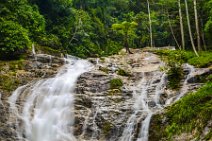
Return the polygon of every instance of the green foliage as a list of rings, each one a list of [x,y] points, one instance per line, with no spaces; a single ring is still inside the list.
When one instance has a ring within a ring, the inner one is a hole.
[[[122,37],[123,35],[123,41],[126,46],[127,43],[127,47],[129,43],[136,38],[136,34],[135,32],[136,28],[138,25],[137,23],[133,21],[134,22],[129,22],[125,21],[121,23],[116,23],[112,25],[112,29],[118,32],[118,35],[119,33]]]
[[[113,89],[120,89],[123,85],[123,83],[121,79],[117,78],[113,79],[110,81],[110,88]]]
[[[117,72],[118,75],[125,76],[130,76],[130,74],[126,71],[122,69],[119,68]]]
[[[105,56],[114,55],[112,54],[117,54],[123,47],[120,43],[109,39],[109,41],[108,39],[104,49],[103,50],[103,55]]]
[[[19,24],[12,21],[8,21],[2,20],[4,21],[0,21],[0,37],[1,35],[0,42],[0,53],[1,57],[6,58],[13,58],[18,56],[27,50],[30,45],[31,45],[30,40],[28,36],[28,31],[25,29],[20,25]]]
[[[8,75],[1,75],[0,78],[0,85],[1,83],[0,88],[7,91],[11,91],[10,92],[16,88],[19,83],[19,80],[14,78],[14,76],[11,76],[12,74]]]
[[[38,42],[37,40],[38,44],[39,44],[43,46],[47,46],[51,47],[55,49],[59,49],[63,46],[62,45],[59,38],[57,36],[52,34],[48,35],[42,34],[44,35],[40,35],[38,38]]]
[[[153,52],[159,55],[164,61],[168,63],[168,65],[176,65],[176,63],[179,67],[180,64],[189,62],[188,63],[195,66],[196,67],[209,67],[212,63],[212,52],[210,51],[203,51],[199,53],[199,57],[196,57],[194,53],[189,51],[177,50],[153,50]]]
[[[188,63],[197,67],[204,68],[202,67],[207,67],[212,65],[212,52],[207,51],[209,52],[204,51],[206,52],[200,52],[199,55],[201,56],[197,57],[194,57],[189,59],[188,62]]]
[[[180,87],[180,83],[183,78],[184,74],[183,75],[183,70],[181,66],[174,66],[170,67],[167,74],[168,76],[168,88],[175,89],[179,89]]]
[[[61,57],[61,54],[64,53],[63,50],[61,50],[57,49],[57,50],[52,48],[48,46],[43,46],[35,44],[35,51],[38,53],[49,54],[55,56]]]
[[[90,57],[105,56],[115,54],[124,46],[127,48],[130,47],[139,47],[148,46],[150,41],[149,30],[149,20],[147,7],[147,3],[136,0],[135,1],[121,0],[112,1],[108,0],[27,0],[0,0],[0,21],[12,21],[20,25],[27,30],[29,39],[43,46],[48,46],[55,49],[62,50],[73,55],[85,58]],[[153,36],[155,46],[175,45],[170,29],[172,27],[178,43],[180,40],[180,31],[177,1],[172,0],[168,1],[160,0],[155,0],[154,4],[150,1],[151,16]],[[201,15],[199,23],[200,23],[200,31],[202,34],[202,41],[203,39],[203,31],[206,34],[205,39],[206,43],[210,48],[211,44],[211,15],[212,11],[211,8],[212,4],[211,0],[198,1],[197,6],[198,15]],[[186,45],[188,50],[190,47],[189,36],[185,35]],[[183,18],[185,33],[187,32],[186,20]],[[199,66],[203,66],[195,58],[192,62],[200,64]],[[191,23],[194,23],[194,17],[191,13]],[[189,6],[193,6],[192,2],[188,1]],[[184,4],[181,1],[182,9],[184,8]],[[195,28],[195,24],[191,24],[192,28]],[[191,7],[189,12],[194,12]],[[194,32],[194,37],[197,37]],[[171,27],[170,27],[169,23],[171,23]]]
[[[212,118],[212,106],[211,108],[212,102],[212,83],[210,82],[196,92],[194,93],[189,94],[170,107],[168,109],[166,113],[168,125],[165,130],[167,137],[171,138],[174,135],[180,134],[183,132],[191,132],[196,129],[197,133],[195,134],[199,136],[208,123]]]

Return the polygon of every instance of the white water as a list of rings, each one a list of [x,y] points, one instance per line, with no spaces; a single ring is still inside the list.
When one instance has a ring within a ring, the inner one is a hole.
[[[73,58],[69,58],[63,69],[59,72],[55,78],[48,79],[39,81],[34,84],[29,84],[18,88],[9,99],[10,107],[12,113],[11,118],[17,117],[17,121],[16,125],[17,129],[17,134],[20,141],[77,141],[75,140],[83,141],[86,134],[86,130],[90,124],[92,127],[92,136],[86,141],[95,141],[99,140],[99,133],[101,132],[95,120],[99,113],[101,113],[101,108],[100,101],[93,108],[96,110],[88,110],[87,117],[84,122],[83,127],[83,132],[78,140],[73,136],[74,113],[74,90],[77,79],[84,72],[88,71],[92,68],[91,64],[86,61]],[[181,90],[178,96],[173,97],[167,100],[165,104],[161,103],[161,95],[164,91],[166,86],[166,74],[161,72],[143,72],[141,81],[137,85],[133,86],[133,100],[132,113],[127,122],[120,141],[130,141],[134,140],[141,141],[148,141],[149,131],[149,127],[152,116],[158,111],[163,109],[164,106],[169,105],[166,103],[171,103],[176,99],[181,98],[184,94],[188,92],[188,81],[192,76],[194,70],[192,66],[186,65],[189,70],[189,73],[184,82]],[[148,102],[154,102],[155,106],[149,106]],[[95,64],[99,65],[99,60],[97,59]],[[116,65],[112,65],[111,68],[116,69]],[[149,92],[150,89],[154,89],[153,92]],[[93,120],[89,120],[91,115]],[[17,104],[21,102],[21,106]],[[23,110],[19,108],[23,106]],[[106,106],[104,110],[108,110]],[[51,57],[50,59],[50,65],[51,63]]]
[[[188,68],[189,73],[186,78],[181,89],[180,88],[180,93],[177,97],[175,101],[177,101],[178,100],[188,92],[188,80],[192,77],[194,76],[195,68],[192,66],[188,64],[185,64],[185,67]]]
[[[74,58],[67,59],[67,63],[59,72],[54,78],[47,79],[45,80],[41,80],[31,86],[27,85],[18,88],[12,95],[9,99],[10,107],[12,113],[11,117],[18,117],[16,124],[17,128],[17,135],[19,140],[34,141],[74,141],[76,140],[73,134],[74,114],[74,90],[77,79],[82,73],[88,71],[92,68],[91,64],[84,60],[81,60]],[[20,109],[17,103],[21,103],[23,105],[23,109]],[[22,98],[24,95],[24,101]]]
[[[159,75],[160,78],[161,76],[161,80],[160,81],[155,88],[155,92],[153,96],[153,98],[150,97],[148,90],[155,85],[153,83],[156,77],[157,80],[158,76],[155,75],[151,76],[152,74],[149,75],[144,72],[142,74],[142,79],[137,86],[134,87],[134,92],[133,96],[135,100],[134,103],[133,110],[134,112],[128,120],[126,125],[127,125],[123,132],[122,136],[120,140],[123,141],[129,141],[134,140],[135,136],[136,136],[135,129],[136,126],[140,121],[142,126],[141,125],[140,131],[138,134],[137,141],[148,141],[149,129],[150,122],[151,118],[155,111],[154,109],[156,108],[160,108],[161,106],[160,101],[159,103],[160,95],[163,91],[166,84],[166,75],[160,72]],[[149,107],[148,103],[150,100],[150,99],[154,99],[156,105],[153,108]]]

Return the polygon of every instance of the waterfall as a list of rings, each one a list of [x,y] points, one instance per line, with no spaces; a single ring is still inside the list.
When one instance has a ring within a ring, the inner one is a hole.
[[[181,89],[180,88],[180,93],[177,97],[175,101],[177,101],[178,100],[188,92],[188,80],[195,75],[193,74],[195,71],[194,67],[188,64],[185,64],[184,67],[188,69],[188,74],[185,80]]]
[[[69,56],[65,60],[65,64],[54,78],[50,78],[32,82],[16,89],[10,97],[8,101],[10,105],[10,116],[9,121],[10,127],[14,127],[17,133],[16,141],[104,141],[148,141],[149,135],[149,128],[152,116],[162,110],[170,104],[176,101],[189,91],[190,87],[189,80],[193,77],[195,70],[192,66],[185,64],[184,69],[186,73],[185,78],[181,81],[182,86],[179,92],[174,92],[167,88],[167,74],[159,69],[164,64],[151,54],[147,54],[142,61],[142,65],[135,63],[132,69],[133,74],[132,77],[121,76],[117,75],[117,70],[122,64],[117,60],[107,58],[106,64],[96,59],[95,65],[91,65],[88,61]],[[123,87],[120,89],[110,89],[110,81],[115,78],[121,78],[123,81]],[[38,57],[44,56],[51,67],[54,62],[54,57],[49,55],[37,54],[38,60],[42,60]],[[109,70],[107,74],[99,70],[99,66],[106,66]],[[93,71],[81,76],[79,81],[77,82],[79,76],[84,73],[91,70]]]
[[[138,85],[137,84],[134,88],[134,93],[133,95],[135,100],[134,103],[133,110],[134,112],[128,120],[125,128],[123,132],[122,136],[120,140],[123,141],[131,141],[136,139],[138,141],[148,141],[149,127],[151,118],[153,114],[157,111],[159,111],[155,109],[161,109],[162,105],[159,101],[161,93],[163,93],[166,85],[166,74],[161,72],[149,72],[151,73],[146,72],[142,72],[142,78]],[[154,102],[154,106],[153,107],[149,106],[149,102]],[[157,79],[161,79],[159,83],[154,84]],[[138,123],[141,123],[141,127],[135,127],[140,124]],[[136,133],[137,128],[139,128],[139,133]],[[152,91],[151,93],[149,92]]]
[[[29,84],[18,88],[12,95],[9,99],[11,114],[11,118],[16,116],[16,125],[18,140],[34,141],[75,141],[76,139],[73,134],[74,116],[74,91],[77,79],[81,74],[91,70],[92,66],[88,61],[77,59],[72,57],[68,57],[67,63],[58,73],[55,77],[39,81],[35,83]],[[21,105],[24,108],[20,108]]]

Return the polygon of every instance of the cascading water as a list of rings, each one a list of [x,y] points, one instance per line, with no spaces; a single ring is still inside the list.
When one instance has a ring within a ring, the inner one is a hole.
[[[59,72],[54,78],[42,80],[25,85],[18,88],[9,99],[11,114],[10,121],[11,127],[14,127],[14,121],[16,121],[15,126],[18,141],[104,141],[148,141],[150,121],[153,115],[168,105],[184,95],[188,92],[189,86],[188,80],[193,76],[194,68],[188,64],[183,67],[188,73],[184,80],[182,88],[179,92],[173,94],[171,90],[169,95],[168,93],[169,89],[166,88],[167,82],[167,75],[159,69],[164,64],[156,59],[154,55],[148,53],[145,58],[142,58],[142,64],[135,63],[132,68],[134,75],[131,77],[122,77],[124,84],[123,89],[110,89],[110,80],[119,77],[116,72],[122,64],[118,60],[108,59],[107,69],[109,69],[108,74],[103,73],[99,68],[101,66],[106,67],[98,58],[96,61],[96,66],[92,71],[81,76],[78,82],[77,79],[83,73],[89,71],[94,66],[84,60],[77,59],[73,57],[66,60],[67,64]],[[38,54],[37,57],[43,56],[47,60],[49,67],[54,62],[53,57],[46,55]],[[76,119],[74,125],[74,118]]]
[[[184,64],[186,65],[184,67],[188,69],[188,74],[186,78],[180,91],[180,94],[177,96],[176,101],[178,100],[188,92],[188,87],[187,83],[188,85],[188,80],[192,77],[193,77],[194,74],[193,74],[195,71],[194,67],[188,64]]]
[[[159,101],[160,97],[160,95],[164,89],[166,85],[166,74],[161,72],[159,72],[158,76],[156,76],[157,72],[152,73],[148,74],[147,72],[143,72],[142,75],[142,79],[138,85],[134,88],[134,94],[133,94],[135,101],[133,108],[134,113],[131,116],[128,120],[126,125],[127,125],[123,132],[122,136],[120,140],[123,141],[129,141],[133,140],[142,141],[148,141],[149,126],[151,118],[156,109],[161,107],[161,105]],[[140,121],[142,126],[141,125],[140,132],[136,134],[136,126]],[[151,99],[154,99],[155,103],[156,104],[152,107],[148,106]],[[159,82],[156,87],[154,84],[154,81],[159,78],[161,78],[160,83]],[[151,96],[148,92],[152,89],[155,89],[155,93]]]
[[[50,78],[45,80],[41,80],[31,85],[26,85],[18,88],[12,95],[9,99],[10,107],[12,113],[11,117],[16,117],[17,119],[16,127],[17,129],[18,140],[35,141],[72,141],[76,140],[73,134],[74,114],[74,95],[73,95],[77,78],[83,73],[89,71],[93,66],[87,61],[69,57],[69,59],[67,59],[67,63],[59,72],[54,78]],[[20,103],[24,107],[20,109],[18,103]]]

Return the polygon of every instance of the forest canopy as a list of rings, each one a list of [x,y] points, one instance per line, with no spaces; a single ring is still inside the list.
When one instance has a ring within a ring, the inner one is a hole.
[[[17,56],[25,52],[31,47],[33,42],[41,46],[47,46],[51,48],[62,52],[67,53],[84,58],[102,56],[114,54],[124,47],[135,48],[140,48],[148,46],[158,47],[165,46],[174,46],[178,49],[192,50],[196,51],[207,50],[211,50],[212,24],[212,0],[202,0],[200,1],[192,0],[108,0],[24,0],[0,0],[0,52],[1,58]],[[123,26],[128,24],[132,23],[136,26]]]

